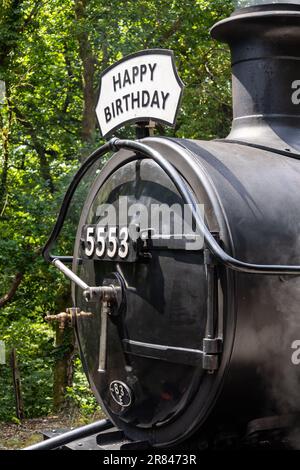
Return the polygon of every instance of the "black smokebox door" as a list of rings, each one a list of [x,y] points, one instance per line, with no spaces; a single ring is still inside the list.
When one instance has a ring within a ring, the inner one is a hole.
[[[81,350],[91,384],[107,411],[127,422],[146,428],[169,420],[182,410],[188,397],[192,397],[199,385],[202,375],[202,346],[206,323],[206,281],[202,250],[185,250],[181,242],[153,241],[154,247],[134,262],[82,257],[82,263],[78,269],[78,275],[90,285],[102,285],[112,278],[112,273],[117,273],[123,285],[124,302],[117,316],[106,313],[99,303],[86,305],[81,292],[77,292],[77,305],[84,310],[89,309],[93,315],[78,321],[78,336]],[[151,214],[151,207],[163,204],[168,207],[175,205],[184,212],[183,203],[169,178],[154,162],[144,160],[140,162],[130,162],[119,169],[86,201],[84,225],[91,227],[99,223],[99,205],[110,204],[118,211],[120,197],[126,197],[128,206],[132,208],[135,204],[142,204]],[[135,213],[130,219],[132,223],[139,218]]]

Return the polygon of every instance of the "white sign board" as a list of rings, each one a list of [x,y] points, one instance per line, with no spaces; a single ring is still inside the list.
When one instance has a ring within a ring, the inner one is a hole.
[[[175,65],[173,52],[169,50],[154,49],[139,52],[126,57],[105,70],[101,76],[100,93],[96,111],[101,132],[104,137],[111,133],[118,128],[129,122],[147,121],[151,120],[174,126],[184,86],[178,75]]]

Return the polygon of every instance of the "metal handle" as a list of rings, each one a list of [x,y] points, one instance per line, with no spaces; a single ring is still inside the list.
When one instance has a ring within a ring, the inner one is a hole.
[[[117,301],[117,293],[118,287],[112,285],[106,286],[99,286],[97,287],[93,286],[89,286],[70,269],[65,265],[64,265],[60,259],[54,259],[51,263],[55,266],[68,278],[84,291],[83,293],[84,297],[87,302],[98,301]]]
[[[59,269],[62,273],[79,287],[84,290],[88,290],[89,286],[80,278],[59,259],[55,258],[52,262],[53,265]]]

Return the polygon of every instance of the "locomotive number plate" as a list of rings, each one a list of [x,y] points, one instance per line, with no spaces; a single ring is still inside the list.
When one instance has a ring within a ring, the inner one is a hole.
[[[130,236],[128,227],[92,225],[84,225],[82,229],[81,244],[82,258],[87,259],[113,261],[122,262],[134,262],[138,259],[137,246],[137,241],[132,240]]]

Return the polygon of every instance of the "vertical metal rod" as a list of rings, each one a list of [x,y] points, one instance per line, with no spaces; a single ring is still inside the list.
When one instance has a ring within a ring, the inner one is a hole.
[[[106,368],[107,346],[107,325],[108,305],[107,301],[103,300],[101,304],[101,330],[100,335],[99,356],[99,366],[98,371],[101,372],[105,372]]]
[[[136,139],[142,139],[150,136],[149,127],[149,121],[139,121],[141,122],[136,122]]]
[[[206,337],[209,338],[214,338],[214,276],[214,267],[211,265],[207,265],[207,294],[208,292],[207,301],[207,316],[206,333]]]

